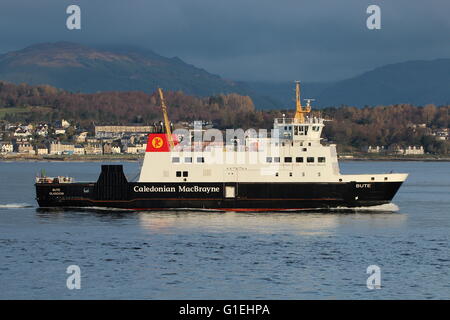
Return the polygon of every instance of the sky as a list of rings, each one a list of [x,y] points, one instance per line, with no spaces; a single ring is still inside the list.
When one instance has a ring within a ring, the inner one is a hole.
[[[450,0],[210,0],[0,0],[0,53],[21,49],[32,44],[43,42],[69,41],[91,45],[132,45],[147,48],[167,57],[177,56],[186,62],[231,80],[274,81],[333,81],[348,78],[383,65],[411,60],[450,58]],[[81,8],[81,30],[68,30],[66,26],[67,7],[74,4]],[[369,30],[366,25],[368,5],[379,5],[381,12],[381,30]]]

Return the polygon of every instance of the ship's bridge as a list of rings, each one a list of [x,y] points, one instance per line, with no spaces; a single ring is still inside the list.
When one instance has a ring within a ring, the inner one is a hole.
[[[316,117],[310,117],[306,116],[303,121],[293,118],[276,118],[274,121],[274,129],[279,131],[279,139],[288,139],[296,141],[313,140],[320,140],[321,133],[324,126],[324,119]]]

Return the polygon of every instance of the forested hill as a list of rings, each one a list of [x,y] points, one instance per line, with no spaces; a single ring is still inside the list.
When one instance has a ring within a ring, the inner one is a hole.
[[[160,120],[162,116],[159,98],[156,92],[149,94],[139,91],[119,91],[92,93],[74,93],[55,88],[47,85],[32,86],[25,84],[17,85],[0,81],[0,109],[4,119],[11,122],[22,121],[28,122],[45,121],[51,121],[63,118],[68,119],[82,126],[87,126],[93,123],[114,124],[145,123],[152,123]],[[174,122],[181,121],[204,120],[215,121],[217,125],[226,127],[243,126],[253,123],[261,123],[262,119],[253,117],[261,117],[264,113],[256,111],[251,98],[232,93],[228,94],[221,94],[208,97],[198,97],[185,94],[179,91],[164,91],[169,109],[170,119]]]
[[[31,86],[24,84],[18,85],[0,82],[0,121],[29,123],[50,122],[63,118],[82,128],[92,128],[92,124],[119,124],[142,123],[150,124],[162,120],[162,115],[157,93],[149,94],[142,92],[105,92],[89,94],[68,92],[49,86]],[[340,150],[351,150],[371,145],[387,146],[393,144],[408,145],[423,145],[426,151],[447,154],[449,150],[449,140],[438,140],[433,134],[437,132],[445,132],[449,127],[449,115],[450,105],[436,107],[435,105],[415,106],[408,104],[359,108],[352,107],[328,108],[319,111],[325,118],[334,120],[327,123],[323,137],[338,144]],[[280,118],[284,112],[287,117],[292,117],[295,110],[284,111],[276,110],[270,111],[256,110],[250,97],[236,94],[223,94],[206,97],[197,97],[174,91],[165,91],[170,120],[174,122],[200,120],[212,121],[218,129],[233,128],[262,128],[271,129],[274,118]]]

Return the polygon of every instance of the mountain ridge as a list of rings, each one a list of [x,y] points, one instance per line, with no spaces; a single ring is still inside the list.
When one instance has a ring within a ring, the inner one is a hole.
[[[271,82],[243,81],[226,79],[184,61],[178,57],[165,57],[149,49],[127,45],[114,45],[92,46],[62,41],[53,43],[41,43],[32,45],[20,50],[8,52],[0,55],[0,80],[16,83],[26,82],[32,85],[46,84],[69,91],[90,93],[104,91],[153,91],[159,86],[167,90],[182,91],[188,94],[204,97],[222,93],[234,93],[250,96],[259,109],[291,109],[294,105],[293,81]],[[432,104],[450,104],[450,58],[440,58],[432,60],[415,60],[384,65],[343,80],[331,82],[302,82],[302,98],[315,98],[315,105],[322,107],[346,105],[361,107],[368,105],[389,105],[407,103],[419,105]]]

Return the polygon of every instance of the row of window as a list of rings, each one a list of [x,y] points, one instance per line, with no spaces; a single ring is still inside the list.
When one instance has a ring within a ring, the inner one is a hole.
[[[280,163],[281,159],[280,157],[267,157],[266,160],[267,163]],[[284,163],[291,163],[293,162],[293,158],[291,157],[284,157]],[[309,163],[313,163],[315,162],[315,158],[313,157],[306,157],[306,162]],[[295,160],[296,163],[303,163],[304,161],[304,157],[296,157]],[[325,163],[326,160],[325,157],[317,157],[317,162],[320,163]]]
[[[307,135],[309,126],[293,126],[294,135]],[[316,132],[320,131],[320,127],[318,126],[312,126],[312,130]],[[286,131],[290,131],[292,130],[292,126],[285,126],[284,129]]]
[[[193,162],[193,158],[191,157],[185,157],[184,159],[184,163],[191,163]],[[173,157],[172,159],[172,163],[180,163],[180,157]],[[196,161],[198,162],[196,163],[204,163],[205,161],[204,157],[197,157]]]
[[[286,146],[286,143],[284,142],[281,143],[282,146]],[[291,146],[294,146],[294,142],[292,142],[294,141],[290,142]],[[277,142],[276,141],[275,146],[279,146],[279,143]],[[312,145],[311,142],[308,142],[308,146],[311,146]],[[305,148],[302,149],[303,151],[307,151],[307,149]],[[302,143],[301,141],[300,146],[303,146],[303,142]]]
[[[267,157],[266,160],[267,163],[279,163],[281,162],[281,158],[279,157]],[[184,159],[184,163],[191,163],[193,162],[193,158],[191,157],[185,157]],[[303,163],[304,161],[304,157],[295,157],[295,162],[299,163]],[[287,163],[291,163],[293,162],[293,158],[291,157],[284,157],[284,162]],[[309,163],[313,163],[315,162],[315,158],[313,157],[306,157],[306,162]],[[180,157],[173,157],[172,159],[172,163],[180,163]],[[204,163],[205,161],[204,157],[197,157],[197,163]],[[325,157],[318,157],[317,160],[318,163],[325,163]]]
[[[278,178],[279,174],[277,171],[275,174],[276,178],[277,176]],[[291,176],[292,178],[293,174],[291,171],[289,174],[290,178]],[[319,171],[317,174],[318,178],[319,176],[320,178],[321,174]],[[302,177],[305,177],[305,172],[302,172]]]

